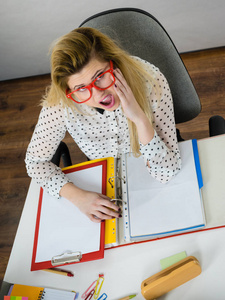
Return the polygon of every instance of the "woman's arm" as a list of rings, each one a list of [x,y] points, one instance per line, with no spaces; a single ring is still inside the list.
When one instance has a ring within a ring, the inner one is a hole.
[[[153,124],[151,124],[137,102],[130,88],[127,84],[120,70],[116,69],[115,72],[115,76],[117,79],[115,83],[115,90],[120,99],[125,115],[136,125],[140,144],[140,150],[150,174],[158,180],[164,183],[168,182],[180,169],[181,165],[181,160],[176,135],[175,122],[174,118],[172,98],[168,84],[162,73],[155,67],[156,78],[155,79],[155,85],[153,88],[149,83],[148,86],[149,94],[146,94],[153,110]],[[146,70],[152,66],[146,62]]]
[[[147,144],[140,143],[140,150],[151,175],[164,184],[172,179],[171,178],[177,174],[181,168],[181,158],[177,139],[174,115],[173,101],[170,89],[167,81],[164,75],[159,70],[159,69],[151,65],[147,62],[145,62],[146,70],[150,69],[154,69],[155,73],[155,83],[152,88],[150,84],[146,84],[149,91],[148,98],[152,108],[153,114],[153,126],[155,131],[153,139]]]
[[[47,192],[55,197],[59,197],[59,191],[61,187],[70,181],[60,168],[52,163],[51,160],[57,149],[61,141],[64,137],[67,129],[66,124],[64,118],[63,110],[60,105],[52,107],[43,107],[40,113],[38,121],[27,149],[25,161],[28,175],[31,177],[47,191]]]
[[[25,160],[28,174],[31,177],[53,196],[58,198],[62,196],[70,201],[75,205],[94,222],[99,222],[102,220],[120,216],[119,207],[112,203],[109,198],[103,195],[82,190],[75,186],[62,171],[59,167],[53,164],[51,160],[60,142],[64,138],[67,128],[63,111],[59,105],[54,107],[42,108],[37,125],[36,126],[30,143],[28,147]]]

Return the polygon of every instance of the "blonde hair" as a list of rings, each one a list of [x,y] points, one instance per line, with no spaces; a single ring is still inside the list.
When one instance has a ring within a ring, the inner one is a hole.
[[[42,101],[42,106],[49,106],[56,105],[60,103],[65,107],[70,107],[73,109],[77,110],[73,102],[67,98],[65,92],[68,87],[67,83],[70,76],[80,71],[90,60],[94,56],[102,60],[107,61],[112,60],[114,65],[120,69],[140,106],[152,124],[152,113],[148,99],[146,97],[146,75],[152,83],[154,79],[145,71],[139,63],[130,56],[127,52],[123,50],[111,39],[96,29],[85,27],[74,29],[74,30],[58,39],[52,49],[51,58],[51,85],[48,90]],[[139,148],[140,148],[136,125],[128,119],[129,132],[130,134],[131,150],[136,157],[141,155]]]

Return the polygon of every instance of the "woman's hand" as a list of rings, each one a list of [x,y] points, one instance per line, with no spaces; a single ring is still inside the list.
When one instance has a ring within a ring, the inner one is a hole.
[[[118,68],[114,70],[114,74],[116,79],[114,87],[114,89],[119,98],[120,99],[123,110],[126,117],[136,124],[140,119],[145,118],[146,118],[146,116],[141,108],[137,102],[130,87],[129,86],[126,81],[120,70]]]
[[[131,89],[127,83],[124,77],[119,69],[118,68],[114,70],[114,74],[116,78],[114,89],[120,100],[125,116],[133,122],[136,126],[140,142],[145,145],[151,141],[154,136],[154,130],[149,120],[144,112],[136,100]]]
[[[112,202],[110,198],[104,195],[98,193],[87,191],[80,189],[71,183],[66,183],[68,184],[64,185],[60,191],[60,195],[69,200],[76,206],[78,207],[80,211],[86,215],[91,221],[98,223],[103,220],[122,217],[120,208]]]
[[[80,210],[82,212],[86,215],[87,215],[90,220],[94,222],[99,222],[103,220],[109,219],[116,218],[120,217],[121,209],[116,205],[112,202],[111,203],[110,198],[104,195],[92,192],[84,191],[84,198],[80,200],[77,206]]]

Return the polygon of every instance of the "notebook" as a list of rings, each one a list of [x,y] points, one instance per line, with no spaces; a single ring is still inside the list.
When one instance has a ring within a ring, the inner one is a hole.
[[[104,258],[105,225],[104,222],[99,223],[95,223],[91,221],[70,202],[64,198],[56,199],[41,189],[40,192],[39,201],[34,239],[33,253],[32,258],[31,271],[50,268],[63,265],[69,263],[77,263]],[[114,158],[106,158],[87,162],[66,168],[62,171],[80,188],[99,193],[106,194],[112,199],[114,196],[114,190],[108,180],[109,178],[114,176]]]
[[[22,300],[25,300],[24,298],[28,297],[28,300],[63,300],[74,300],[76,296],[76,292],[62,290],[47,288],[31,286],[16,284],[15,284],[11,286],[9,291],[8,296],[13,299],[13,295],[17,297],[13,300],[20,300],[22,299],[16,299],[23,296]]]

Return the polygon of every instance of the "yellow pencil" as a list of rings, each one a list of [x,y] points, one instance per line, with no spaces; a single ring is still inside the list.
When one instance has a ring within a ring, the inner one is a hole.
[[[137,296],[136,295],[136,294],[128,296],[127,296],[120,299],[118,300],[129,300]]]
[[[64,271],[66,270],[52,269],[43,269],[43,271],[44,271],[60,275],[71,277],[75,276],[74,275],[72,272]]]

